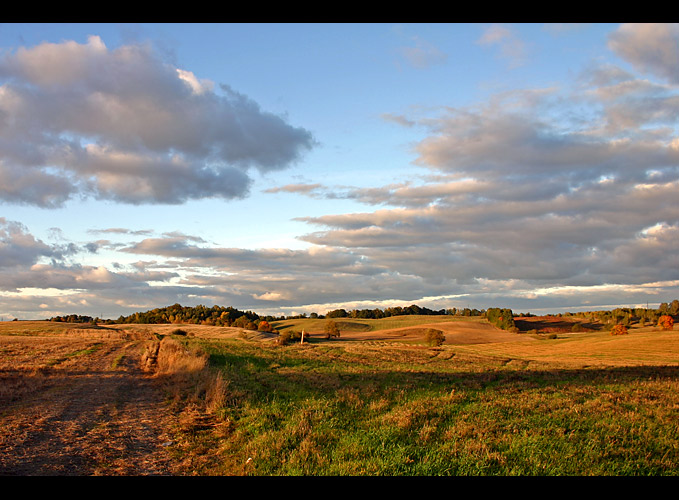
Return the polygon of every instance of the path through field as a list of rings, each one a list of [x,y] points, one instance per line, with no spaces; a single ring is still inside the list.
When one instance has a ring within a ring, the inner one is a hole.
[[[53,475],[172,475],[178,471],[168,451],[171,418],[163,404],[163,396],[148,375],[141,371],[139,363],[143,341],[120,338],[82,338],[19,336],[0,336],[0,475]]]

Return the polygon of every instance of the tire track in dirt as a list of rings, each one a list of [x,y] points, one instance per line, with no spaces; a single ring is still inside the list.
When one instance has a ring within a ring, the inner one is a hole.
[[[98,342],[86,354],[63,359],[52,366],[41,367],[46,383],[8,403],[0,412],[0,475],[58,475],[172,475],[178,471],[165,444],[171,439],[167,433],[172,424],[161,393],[150,378],[138,367],[143,342],[115,341]],[[5,377],[9,370],[3,370]]]

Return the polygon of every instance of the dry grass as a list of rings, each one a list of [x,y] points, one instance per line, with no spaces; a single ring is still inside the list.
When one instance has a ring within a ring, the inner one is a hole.
[[[154,377],[162,382],[171,399],[182,405],[188,404],[195,408],[199,408],[198,412],[213,414],[222,407],[227,399],[227,395],[229,383],[224,377],[222,372],[214,370],[209,367],[209,358],[208,354],[195,345],[191,347],[187,342],[181,342],[172,338],[166,337],[161,340],[150,343],[142,357],[142,364],[146,370],[154,371]]]
[[[665,331],[658,328],[651,329],[647,328],[643,330],[630,330],[630,334],[623,336],[612,336],[605,332],[560,334],[557,339],[540,341],[530,341],[510,343],[476,345],[458,348],[462,351],[495,356],[506,359],[551,363],[558,366],[596,366],[679,365],[679,332]]]

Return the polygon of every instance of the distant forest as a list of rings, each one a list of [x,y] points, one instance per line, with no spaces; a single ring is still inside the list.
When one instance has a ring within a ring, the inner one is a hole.
[[[203,305],[193,306],[174,305],[143,312],[136,312],[128,316],[121,316],[115,320],[74,314],[63,316],[55,316],[48,320],[58,322],[116,324],[136,323],[147,324],[199,324],[217,326],[233,326],[247,328],[256,327],[262,321],[276,321],[305,318],[319,319],[328,318],[347,318],[378,319],[392,316],[421,315],[481,316],[486,318],[494,325],[507,330],[515,329],[513,318],[520,316],[535,316],[530,313],[514,313],[511,309],[505,308],[474,309],[466,308],[459,309],[455,308],[433,310],[415,305],[404,307],[397,306],[384,309],[357,309],[351,310],[339,309],[328,311],[325,316],[315,313],[292,316],[261,316],[251,311],[242,311],[232,307],[215,306],[207,307]],[[555,316],[573,316],[598,321],[605,324],[619,324],[628,325],[633,321],[656,322],[661,315],[670,315],[675,316],[679,314],[679,300],[676,299],[668,303],[661,303],[657,309],[641,308],[618,308],[611,310],[560,313]]]
[[[213,306],[207,307],[202,305],[194,306],[183,306],[178,304],[166,307],[153,309],[145,312],[136,312],[128,316],[121,315],[117,320],[96,318],[90,316],[73,314],[69,315],[52,317],[49,321],[80,323],[124,324],[129,323],[156,324],[178,323],[191,324],[203,324],[217,326],[240,326],[248,321],[256,323],[260,321],[277,321],[289,319],[312,318],[366,318],[375,319],[393,316],[408,315],[452,315],[481,316],[485,314],[484,310],[470,309],[451,309],[435,311],[424,307],[413,305],[406,307],[394,307],[383,310],[379,309],[351,310],[339,309],[327,312],[326,316],[315,313],[290,316],[263,316],[251,311],[242,311],[232,307]]]

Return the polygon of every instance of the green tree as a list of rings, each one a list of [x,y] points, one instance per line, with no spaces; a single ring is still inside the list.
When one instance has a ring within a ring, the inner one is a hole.
[[[445,342],[445,336],[443,332],[437,329],[429,328],[425,333],[425,339],[428,345],[437,347],[441,345]]]
[[[675,299],[670,303],[669,307],[669,311],[668,311],[670,315],[675,315],[679,314],[679,300]]]
[[[324,331],[325,331],[326,338],[329,339],[333,337],[335,337],[339,338],[340,336],[340,331],[337,325],[334,321],[330,320],[326,322]]]

